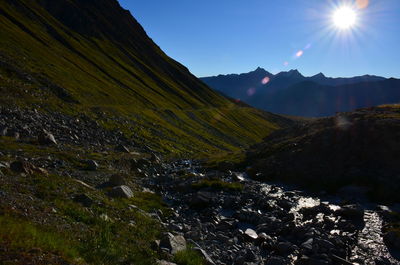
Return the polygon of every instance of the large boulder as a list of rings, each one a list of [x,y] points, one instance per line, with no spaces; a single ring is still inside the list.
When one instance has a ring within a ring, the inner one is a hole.
[[[167,249],[170,254],[175,254],[180,251],[186,250],[187,246],[186,241],[184,237],[180,235],[176,235],[176,236],[169,232],[164,234],[160,242],[160,248],[163,249]]]
[[[108,194],[110,197],[117,198],[129,198],[133,197],[133,193],[131,189],[127,186],[123,185],[119,186],[117,186],[113,188],[112,189]]]

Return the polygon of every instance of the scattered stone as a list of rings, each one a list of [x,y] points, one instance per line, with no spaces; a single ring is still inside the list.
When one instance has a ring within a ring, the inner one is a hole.
[[[121,186],[117,186],[113,188],[112,189],[108,194],[110,197],[117,198],[129,198],[133,197],[133,193],[131,189],[128,186],[122,185]]]
[[[249,228],[245,230],[244,235],[245,240],[253,242],[253,241],[257,240],[258,236],[258,234],[252,229]]]
[[[283,257],[272,256],[274,257],[270,257],[265,263],[265,265],[289,265],[290,263],[291,262],[287,262]]]
[[[115,151],[125,153],[130,153],[130,150],[125,146],[121,144],[119,145],[115,148]]]
[[[7,136],[8,128],[4,126],[5,127],[0,127],[0,136]]]
[[[93,171],[97,170],[99,166],[97,162],[93,160],[87,160],[86,163],[86,169],[92,171]]]
[[[108,215],[103,213],[103,214],[100,215],[99,218],[104,221],[107,222],[111,221],[111,219]]]
[[[179,235],[175,236],[171,233],[165,233],[162,238],[160,242],[160,248],[163,249],[163,248],[168,249],[169,253],[174,254],[175,254],[180,251],[186,250],[187,246],[186,241],[184,237]]]
[[[57,145],[57,142],[53,134],[50,133],[46,131],[43,131],[40,135],[39,133],[38,140],[39,144],[44,145]]]
[[[126,185],[127,184],[125,179],[122,175],[116,174],[111,176],[108,182],[111,187],[119,186],[124,185]]]
[[[73,200],[76,202],[81,204],[86,207],[91,207],[94,202],[92,198],[91,198],[85,194],[80,194],[76,196],[75,196]]]
[[[5,162],[0,162],[0,168],[9,168],[10,167],[9,163]]]
[[[310,251],[308,252],[312,251],[313,247],[313,240],[314,242],[313,238],[311,238],[309,239],[303,243],[302,242],[301,247],[307,251]]]
[[[156,262],[158,263],[156,264],[161,265],[177,265],[174,263],[163,260],[160,260]]]
[[[20,136],[19,132],[18,132],[14,130],[8,130],[7,129],[6,134],[5,136],[14,138],[14,139],[18,140],[20,137]]]
[[[17,173],[21,173],[28,174],[28,175],[36,173],[39,174],[48,175],[48,171],[42,168],[34,166],[34,165],[26,161],[15,161],[10,164],[10,169],[15,172]]]
[[[215,265],[214,261],[211,258],[206,252],[206,251],[201,248],[197,247],[195,247],[192,249],[198,253],[198,254],[202,256],[205,261],[206,265]]]
[[[71,180],[89,189],[94,190],[95,190],[95,188],[84,182],[80,180],[74,179]]]
[[[215,198],[215,194],[210,192],[203,191],[199,191],[192,197],[191,202],[192,206],[199,207],[205,207],[213,202],[214,198]]]
[[[351,204],[353,205],[346,205],[341,207],[337,212],[338,214],[350,219],[356,220],[362,222],[363,220],[364,214],[364,210],[360,205],[356,204]]]

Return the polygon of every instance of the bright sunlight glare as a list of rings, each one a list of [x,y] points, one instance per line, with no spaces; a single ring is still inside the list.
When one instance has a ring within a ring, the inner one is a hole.
[[[357,19],[357,14],[355,10],[350,7],[346,6],[343,6],[338,8],[338,9],[334,11],[333,18],[334,25],[338,28],[343,30],[348,29],[354,27]]]

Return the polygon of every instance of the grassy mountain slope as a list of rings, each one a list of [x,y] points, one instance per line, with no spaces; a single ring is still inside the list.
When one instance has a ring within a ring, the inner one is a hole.
[[[87,0],[83,1],[71,0],[1,0],[0,11],[0,83],[1,95],[0,104],[24,107],[33,107],[41,111],[63,112],[72,115],[84,113],[108,129],[118,129],[136,142],[145,143],[160,151],[180,153],[218,151],[231,151],[258,141],[283,124],[279,117],[251,108],[238,105],[218,94],[196,79],[186,68],[170,58],[148,37],[143,29],[128,11],[122,9],[115,0]]]

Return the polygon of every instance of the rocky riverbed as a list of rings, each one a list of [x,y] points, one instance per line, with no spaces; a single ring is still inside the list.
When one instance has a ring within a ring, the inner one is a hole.
[[[167,166],[164,173],[150,179],[146,185],[160,193],[174,211],[173,215],[164,221],[164,225],[178,235],[182,235],[201,253],[207,258],[209,264],[400,264],[399,260],[395,259],[383,241],[382,228],[382,215],[390,211],[388,208],[376,205],[358,203],[327,195],[316,197],[295,189],[276,184],[261,183],[247,178],[245,173],[208,171],[189,160],[182,160]],[[237,189],[232,189],[232,184],[241,186]]]

